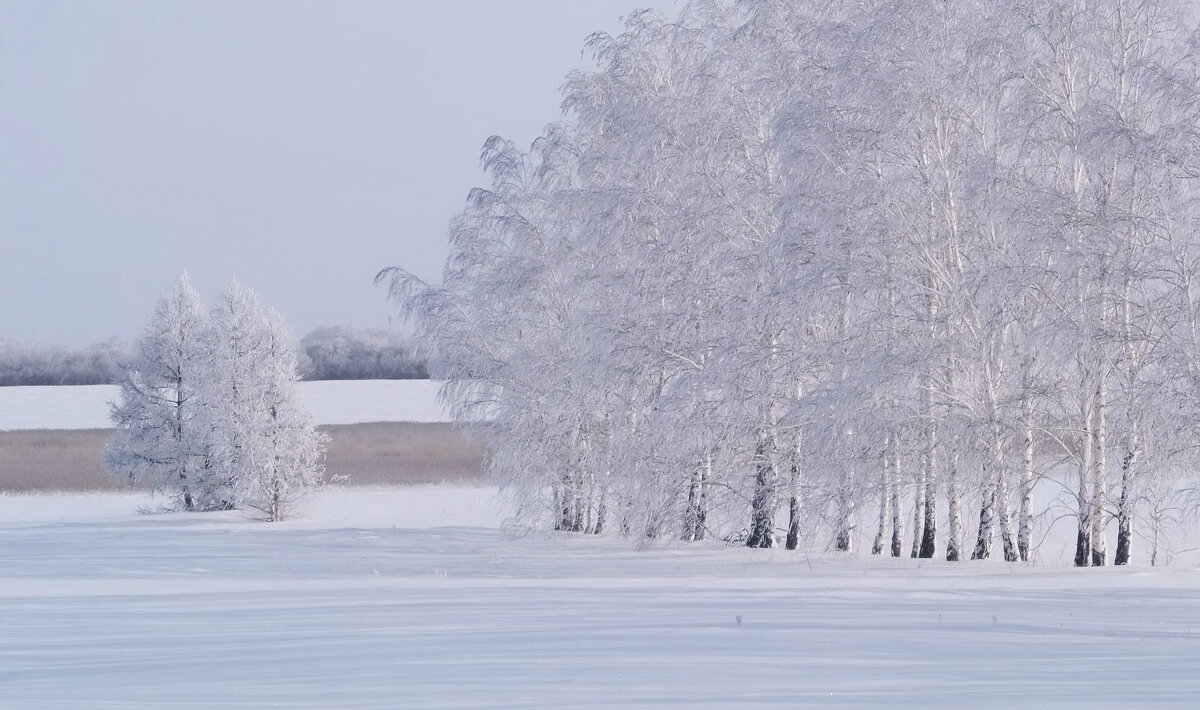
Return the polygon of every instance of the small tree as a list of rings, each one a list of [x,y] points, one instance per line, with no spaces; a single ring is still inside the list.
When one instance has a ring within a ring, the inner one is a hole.
[[[119,400],[112,405],[111,414],[116,430],[105,451],[106,464],[111,472],[132,482],[141,481],[168,493],[186,510],[207,507],[211,502],[197,496],[198,474],[206,468],[206,439],[196,420],[198,410],[197,385],[204,369],[205,349],[203,345],[207,316],[199,296],[184,274],[173,293],[161,298],[144,333],[137,343],[131,360],[121,369]]]
[[[295,384],[299,379],[295,349],[283,319],[274,309],[264,305],[253,292],[235,282],[226,290],[212,311],[210,334],[211,349],[202,388],[203,418],[208,431],[212,464],[209,478],[209,493],[226,501],[230,507],[244,506],[260,512],[270,522],[284,519],[298,499],[321,482],[325,437],[315,429],[310,415],[298,400]]]

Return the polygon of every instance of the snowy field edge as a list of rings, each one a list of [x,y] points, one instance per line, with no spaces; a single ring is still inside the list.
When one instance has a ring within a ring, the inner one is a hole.
[[[314,495],[298,520],[267,525],[236,514],[138,513],[155,502],[142,493],[0,495],[0,708],[354,707],[358,708],[585,707],[1124,707],[1193,707],[1200,682],[1200,571],[1186,568],[1092,569],[900,559],[674,544],[638,549],[627,539],[545,533],[513,524],[495,487],[419,486],[402,488],[327,488]]]

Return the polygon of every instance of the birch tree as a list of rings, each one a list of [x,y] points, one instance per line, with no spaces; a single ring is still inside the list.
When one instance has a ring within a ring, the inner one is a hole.
[[[204,306],[185,273],[172,293],[160,298],[146,329],[137,342],[132,360],[122,369],[118,397],[111,410],[115,431],[105,450],[105,463],[110,472],[131,482],[143,483],[165,492],[184,510],[206,509],[213,503],[197,489],[199,479],[209,467],[207,433],[197,420],[199,409],[197,393],[204,376],[207,353],[207,315]]]
[[[210,346],[200,389],[201,419],[208,438],[209,468],[204,478],[203,497],[211,507],[247,507],[260,513],[267,521],[278,521],[293,514],[295,505],[322,480],[325,437],[317,431],[308,412],[298,398],[295,385],[299,381],[294,344],[281,316],[245,287],[235,282],[221,295],[213,309],[208,337]]]
[[[616,531],[642,540],[728,538],[750,547],[814,547],[852,554],[864,537],[875,554],[1030,561],[1036,557],[1039,484],[1069,484],[1077,565],[1106,564],[1110,520],[1117,520],[1117,563],[1130,561],[1142,489],[1167,490],[1194,459],[1196,430],[1181,412],[1200,411],[1194,191],[1197,120],[1195,14],[1182,0],[799,3],[702,0],[673,13],[633,12],[620,33],[590,38],[596,68],[567,77],[563,117],[526,150],[494,137],[482,153],[490,187],[476,190],[451,228],[451,255],[441,284],[426,284],[397,269],[381,273],[431,349],[431,364],[456,415],[466,422],[489,418],[489,471],[530,517],[566,533]]]

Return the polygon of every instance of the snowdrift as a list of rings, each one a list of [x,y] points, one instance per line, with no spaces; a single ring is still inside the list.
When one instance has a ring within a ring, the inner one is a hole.
[[[557,708],[626,707],[1053,708],[1193,707],[1200,694],[1200,573],[1193,569],[1076,569],[870,558],[722,547],[713,543],[636,550],[622,539],[549,535],[509,525],[492,488],[417,487],[402,489],[326,489],[312,501],[306,518],[270,526],[230,514],[137,514],[154,500],[134,494],[0,496],[0,707],[247,708]]]

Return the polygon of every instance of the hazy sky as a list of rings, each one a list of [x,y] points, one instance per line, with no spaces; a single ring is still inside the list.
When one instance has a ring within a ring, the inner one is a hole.
[[[391,307],[371,278],[383,266],[399,265],[436,281],[446,253],[445,227],[471,187],[481,183],[477,154],[486,136],[498,133],[526,143],[559,114],[557,90],[568,70],[584,65],[582,42],[591,31],[620,29],[619,17],[642,5],[672,6],[671,0],[549,0],[235,1],[57,2],[49,0],[0,0],[0,339],[80,345],[110,337],[136,337],[157,298],[185,268],[208,299],[235,275],[281,309],[299,335],[322,323],[385,327]]]

